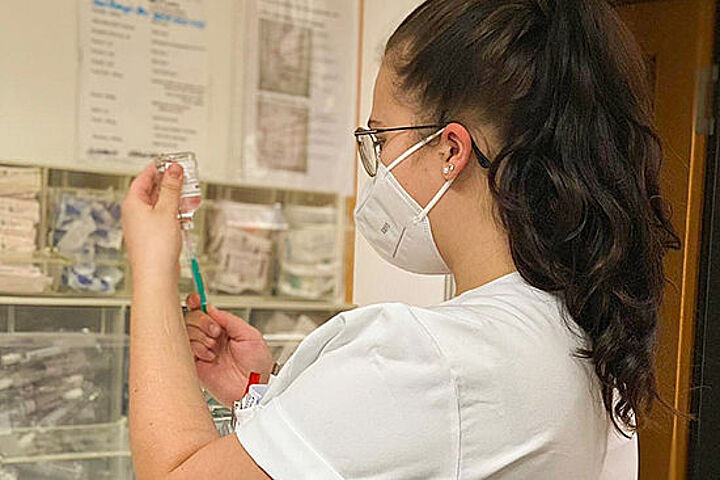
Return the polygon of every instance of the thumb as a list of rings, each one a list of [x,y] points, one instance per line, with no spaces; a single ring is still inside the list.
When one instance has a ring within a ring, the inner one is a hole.
[[[201,301],[200,296],[196,293],[192,293],[187,296],[186,300],[186,304],[189,310],[196,310],[200,308],[201,306]]]
[[[159,195],[156,208],[163,210],[176,212],[178,210],[183,181],[183,169],[181,165],[174,163],[169,166],[163,176]]]
[[[222,311],[211,305],[208,305],[208,313],[212,319],[216,321],[227,333],[231,339],[239,341],[256,339],[255,337],[261,338],[263,336],[259,332],[242,319],[228,312]]]

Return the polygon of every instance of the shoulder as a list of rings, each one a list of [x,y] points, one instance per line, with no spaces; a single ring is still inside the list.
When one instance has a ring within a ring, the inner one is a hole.
[[[321,350],[325,353],[344,348],[350,343],[378,347],[383,347],[390,343],[396,344],[403,343],[404,339],[431,341],[431,337],[422,323],[418,319],[418,314],[423,314],[417,308],[401,303],[380,303],[362,307],[339,314],[312,332],[297,350]]]
[[[432,369],[442,375],[446,375],[448,366],[432,335],[418,318],[418,310],[404,303],[379,303],[340,313],[310,333],[301,343],[285,365],[268,392],[282,390],[308,370],[341,369],[353,364],[358,367],[382,372],[384,377],[391,378],[398,374],[416,373],[420,370]],[[404,368],[410,365],[415,367],[403,372],[395,372],[399,368]]]
[[[316,463],[328,464],[343,478],[451,478],[456,470],[459,454],[460,426],[458,400],[454,382],[446,363],[430,338],[416,321],[410,308],[402,304],[377,304],[340,314],[310,334],[296,351],[267,391],[253,417],[236,434],[261,466],[264,456],[268,467],[286,465],[290,457],[262,451],[256,446],[282,441],[307,458],[310,452],[323,458]],[[375,472],[386,472],[381,476],[372,476],[368,468]],[[270,423],[271,427],[261,429],[258,425]],[[271,430],[274,439],[265,438]]]
[[[406,328],[409,326],[418,326],[415,316],[418,309],[407,304],[396,302],[387,302],[368,305],[345,312],[338,315],[345,324],[349,331],[359,331],[370,328],[378,329],[401,328]]]

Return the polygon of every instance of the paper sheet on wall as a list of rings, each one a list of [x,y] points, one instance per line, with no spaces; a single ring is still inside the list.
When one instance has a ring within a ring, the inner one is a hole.
[[[144,165],[152,154],[171,151],[195,151],[201,163],[206,150],[208,114],[207,107],[208,61],[204,0],[78,0],[80,56],[78,127],[78,156],[83,161],[113,163],[120,167]]]
[[[350,196],[353,191],[355,164],[355,149],[352,135],[355,125],[358,37],[358,0],[251,0],[242,12],[245,29],[239,29],[238,50],[244,59],[237,62],[238,89],[235,94],[234,163],[248,183],[303,190],[339,192]]]

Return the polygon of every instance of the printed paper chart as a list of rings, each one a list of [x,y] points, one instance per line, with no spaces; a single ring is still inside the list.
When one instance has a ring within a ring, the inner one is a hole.
[[[203,0],[79,0],[79,36],[81,55],[79,72],[78,155],[84,161],[113,163],[120,166],[135,166],[145,164],[153,153],[192,150],[202,159],[206,147],[207,117],[206,101],[208,80],[206,26]]]
[[[321,0],[310,2],[299,0],[259,0],[248,3],[239,16],[244,19],[246,27],[239,35],[237,51],[242,53],[242,61],[238,61],[237,75],[243,82],[237,82],[235,98],[234,162],[240,175],[250,183],[285,188],[352,194],[355,164],[353,130],[355,126],[355,90],[357,70],[357,47],[358,11],[356,0]]]

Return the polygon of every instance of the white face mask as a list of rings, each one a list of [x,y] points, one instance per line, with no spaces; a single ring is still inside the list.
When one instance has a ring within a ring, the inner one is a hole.
[[[440,255],[433,237],[428,214],[450,187],[453,180],[447,181],[423,209],[402,186],[391,173],[392,169],[442,133],[444,128],[416,144],[401,155],[387,167],[379,162],[377,175],[365,185],[354,213],[355,221],[360,232],[382,258],[401,269],[418,274],[447,274],[451,272]]]

